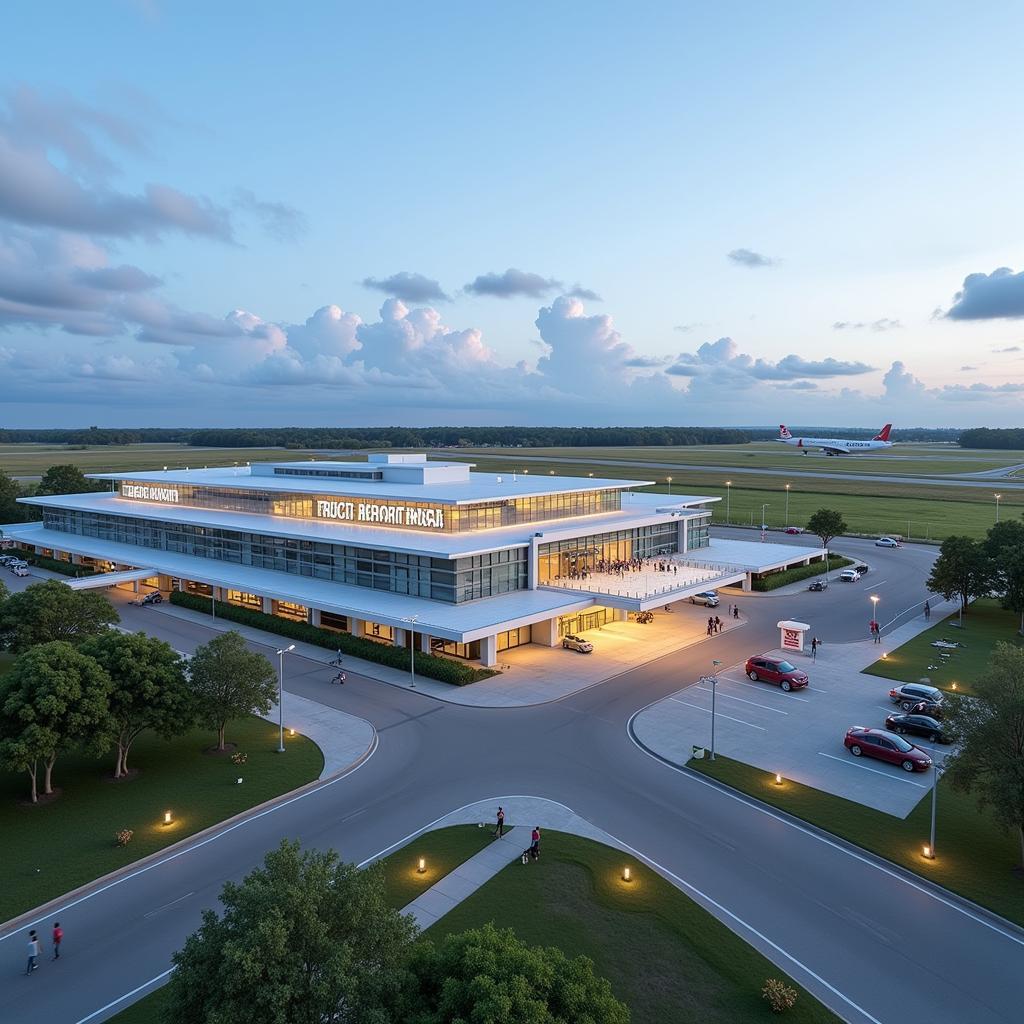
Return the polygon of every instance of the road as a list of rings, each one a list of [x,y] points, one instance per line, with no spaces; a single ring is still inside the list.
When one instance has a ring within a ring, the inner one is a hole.
[[[854,1022],[927,1021],[931,1024],[996,1024],[1019,1020],[1024,937],[954,899],[946,899],[868,857],[644,754],[631,740],[626,724],[636,711],[705,671],[710,656],[729,664],[776,643],[778,617],[811,617],[822,637],[852,640],[866,594],[834,585],[827,594],[741,598],[749,626],[652,662],[568,698],[528,708],[492,710],[455,706],[350,673],[344,692],[327,684],[330,670],[318,663],[294,661],[288,689],[365,718],[378,730],[379,749],[356,770],[47,916],[61,919],[68,949],[59,966],[46,963],[34,978],[20,977],[25,929],[0,937],[7,973],[0,997],[3,1024],[92,1024],[109,1014],[102,1008],[168,971],[170,954],[198,924],[201,909],[214,905],[223,882],[240,878],[284,837],[299,837],[305,844],[338,849],[344,858],[360,863],[461,805],[516,794],[542,796],[561,802],[628,844],[679,880],[684,889],[846,1019]],[[891,609],[921,597],[921,571],[935,550],[911,547],[883,553],[888,559]],[[143,626],[185,651],[210,638],[208,627],[133,607],[124,614],[126,626]],[[864,554],[863,542],[850,541],[850,553]]]

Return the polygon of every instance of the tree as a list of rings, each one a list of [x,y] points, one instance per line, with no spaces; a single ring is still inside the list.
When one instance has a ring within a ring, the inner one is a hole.
[[[99,753],[110,744],[112,729],[109,706],[111,679],[101,666],[66,642],[54,641],[35,647],[19,656],[10,670],[0,681],[0,758],[10,769],[27,772],[31,781],[31,800],[37,803],[37,779],[40,762],[44,769],[43,794],[52,794],[52,771],[59,753],[79,743]]]
[[[820,508],[809,519],[806,528],[808,532],[819,537],[823,548],[827,547],[831,540],[846,533],[848,527],[843,518],[841,513],[835,510],[824,508]]]
[[[961,790],[976,793],[980,807],[991,807],[998,823],[1006,831],[1016,830],[1019,839],[1021,866],[1024,870],[1024,649],[1007,643],[998,643],[986,670],[974,683],[975,697],[952,694],[948,711],[943,711],[951,732],[958,740],[958,750],[948,763],[947,772],[953,785]]]
[[[20,484],[5,472],[0,471],[0,523],[17,523],[25,521],[26,506],[17,503],[17,498],[24,494]]]
[[[78,467],[72,464],[53,465],[44,473],[36,490],[37,495],[81,494],[97,489],[91,485]]]
[[[17,653],[39,644],[54,640],[61,640],[76,644],[100,633],[119,621],[119,616],[105,596],[93,591],[75,591],[60,581],[50,580],[29,586],[26,590],[14,594],[0,606],[0,644]]]
[[[982,544],[967,536],[947,536],[940,548],[940,553],[934,564],[926,585],[929,591],[941,594],[945,600],[951,600],[955,597],[959,598],[962,612],[966,611],[970,600],[990,592],[995,584],[993,577],[992,562]]]
[[[560,1024],[566,1020],[583,1024],[629,1024],[629,1009],[613,995],[609,982],[595,973],[593,961],[582,956],[569,960],[561,950],[553,947],[531,947],[519,940],[511,929],[497,930],[490,922],[482,928],[446,936],[437,946],[425,941],[414,950],[411,966],[417,989],[412,1010],[403,1018],[411,1024],[446,1024],[451,1021],[472,1021],[484,1024]]]
[[[199,716],[204,723],[218,731],[218,750],[225,750],[225,729],[227,721],[253,714],[267,714],[277,697],[276,675],[273,665],[266,657],[248,650],[242,637],[237,631],[228,631],[196,649],[189,663],[190,686],[194,695]]]
[[[195,712],[192,692],[186,681],[185,662],[167,643],[141,633],[123,634],[110,629],[82,643],[79,650],[96,661],[110,675],[113,685],[110,701],[110,713],[115,724],[117,755],[113,778],[119,778],[128,771],[127,758],[132,745],[141,732],[150,729],[169,739],[186,731],[194,722]]]
[[[206,909],[201,927],[172,958],[177,968],[171,979],[166,1020],[171,1024],[204,1024],[215,1019],[219,1024],[354,1022],[380,1024],[401,1019],[389,1011],[398,1005],[408,981],[406,964],[416,929],[413,921],[387,906],[383,870],[379,865],[363,870],[340,861],[335,850],[300,852],[299,844],[285,841],[265,857],[263,866],[250,873],[240,884],[228,882],[221,891],[222,917]]]
[[[984,546],[991,561],[994,588],[1000,595],[1002,607],[1020,615],[1020,632],[1024,634],[1024,522],[1017,520],[1005,520],[989,528]]]

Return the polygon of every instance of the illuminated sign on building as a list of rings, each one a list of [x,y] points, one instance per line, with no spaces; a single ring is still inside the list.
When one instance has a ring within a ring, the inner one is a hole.
[[[120,497],[143,500],[172,503],[178,504],[179,500],[179,492],[177,487],[155,486],[122,482],[120,489]]]
[[[316,499],[316,514],[318,518],[389,525],[444,529],[444,512],[443,508],[395,505],[391,504]]]

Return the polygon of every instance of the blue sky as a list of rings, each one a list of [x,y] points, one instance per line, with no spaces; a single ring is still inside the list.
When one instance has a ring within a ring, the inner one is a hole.
[[[1019,424],[1024,387],[1024,218],[1018,185],[1024,148],[1020,106],[1024,8],[1017,4],[714,4],[518,4],[498,12],[467,5],[154,3],[21,5],[9,18],[0,86],[0,371],[5,387],[3,425],[502,423],[646,423]]]

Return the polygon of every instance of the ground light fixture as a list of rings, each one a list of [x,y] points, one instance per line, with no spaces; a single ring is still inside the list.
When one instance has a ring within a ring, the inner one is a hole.
[[[668,494],[671,495],[671,491],[672,477],[668,475],[667,479],[668,487]]]
[[[173,823],[173,815],[171,810],[167,810],[164,812],[163,821],[164,825],[169,825]]]
[[[955,691],[957,690],[957,684],[955,681],[951,683],[951,689]]]
[[[780,786],[782,785],[783,779],[781,773],[775,773],[775,785]]]
[[[426,862],[424,857],[419,857],[418,863],[417,872],[421,874],[426,873]]]
[[[296,734],[294,728],[289,728],[288,733],[289,737],[294,737]]]
[[[622,880],[627,883],[632,880],[631,875],[631,869],[628,865],[623,868]]]

